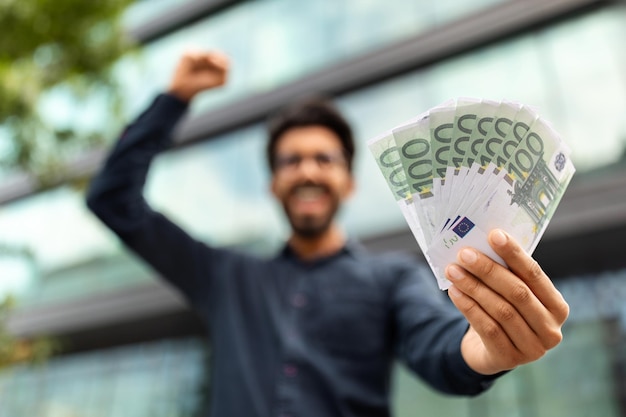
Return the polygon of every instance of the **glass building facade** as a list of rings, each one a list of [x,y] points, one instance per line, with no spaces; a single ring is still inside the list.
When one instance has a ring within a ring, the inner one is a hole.
[[[140,54],[121,61],[115,70],[125,87],[127,118],[135,116],[166,84],[180,53],[191,47],[223,50],[231,57],[233,72],[228,86],[194,101],[190,116],[198,121],[218,111],[251,112],[244,104],[294,86],[307,93],[307,82],[324,90],[325,82],[354,126],[358,145],[356,160],[357,193],[340,214],[345,230],[373,247],[385,237],[385,248],[418,251],[417,245],[406,247],[407,226],[366,148],[367,139],[449,98],[468,97],[515,100],[537,107],[569,143],[577,170],[570,192],[578,199],[565,199],[537,252],[550,262],[548,271],[572,307],[562,344],[539,361],[506,374],[492,390],[476,399],[450,398],[433,392],[399,366],[395,382],[394,410],[398,416],[428,415],[489,416],[626,416],[626,264],[609,245],[619,245],[618,235],[626,226],[626,152],[626,49],[626,8],[617,1],[572,1],[569,9],[559,1],[404,1],[261,0],[253,2],[237,1],[146,42]],[[88,314],[73,328],[30,318],[52,311],[62,316],[93,300],[114,299],[124,292],[146,293],[161,285],[150,268],[132,256],[84,207],[84,190],[66,184],[44,192],[36,192],[0,204],[0,295],[14,294],[21,304],[13,326],[18,333],[95,334],[88,348],[79,347],[41,368],[18,367],[0,372],[0,416],[200,416],[207,385],[206,356],[210,350],[195,326],[183,337],[158,326],[159,317],[185,311],[174,303],[170,310],[148,309],[114,316]],[[153,167],[146,191],[148,200],[196,236],[218,246],[239,246],[263,255],[273,253],[288,232],[277,205],[270,199],[264,155],[265,130],[261,117],[252,117],[161,155]],[[414,51],[439,49],[440,35],[450,52],[406,65],[397,56],[386,65],[392,69],[343,91],[333,86],[333,75],[340,77],[343,66],[386,59],[388,52],[410,45]],[[462,43],[465,32],[480,16],[493,15],[506,24],[522,2],[527,8],[554,4],[557,11],[540,10],[522,27],[504,32],[482,28],[488,37],[469,46]],[[191,0],[144,0],[132,7],[126,18],[129,29],[146,27],[196,3]],[[153,317],[151,337],[136,336],[128,346],[109,334],[118,322],[131,329],[138,318]],[[106,124],[106,112],[94,98],[94,118]],[[581,254],[610,253],[613,260],[571,255],[573,247]],[[58,102],[47,117],[61,119],[68,114]],[[586,212],[577,201],[591,201]]]

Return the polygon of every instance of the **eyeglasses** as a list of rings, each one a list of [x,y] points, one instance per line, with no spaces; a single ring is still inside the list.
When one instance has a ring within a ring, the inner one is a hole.
[[[346,158],[343,152],[338,151],[336,152],[318,153],[308,156],[304,156],[299,154],[277,155],[275,159],[275,169],[278,171],[295,170],[301,165],[304,160],[312,159],[320,169],[327,169],[340,166],[343,166],[347,164]]]

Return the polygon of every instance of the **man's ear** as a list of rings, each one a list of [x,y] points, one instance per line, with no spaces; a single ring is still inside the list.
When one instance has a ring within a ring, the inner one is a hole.
[[[352,197],[356,190],[356,182],[354,177],[351,173],[348,181],[347,183],[344,195],[344,199],[348,199]]]

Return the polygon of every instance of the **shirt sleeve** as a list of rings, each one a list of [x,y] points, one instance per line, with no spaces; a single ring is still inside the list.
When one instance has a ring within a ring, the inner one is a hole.
[[[395,271],[396,277],[395,283],[391,296],[392,308],[394,319],[397,355],[408,367],[434,388],[444,393],[462,395],[477,395],[490,387],[500,374],[488,376],[477,373],[468,366],[462,356],[460,348],[461,341],[468,328],[467,321],[435,286],[435,279],[425,267],[406,262]]]
[[[87,204],[91,211],[121,239],[127,246],[151,265],[165,278],[184,293],[192,304],[205,302],[210,283],[210,270],[211,260],[217,256],[220,250],[212,248],[196,240],[162,214],[151,209],[143,197],[143,188],[150,165],[154,157],[171,144],[172,131],[187,110],[187,104],[170,95],[162,94],[157,97],[149,108],[126,129],[114,147],[100,171],[91,182],[87,197]]]

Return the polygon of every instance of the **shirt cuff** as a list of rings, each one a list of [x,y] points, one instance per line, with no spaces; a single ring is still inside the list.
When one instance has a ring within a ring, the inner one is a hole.
[[[162,111],[174,115],[180,116],[189,108],[189,103],[185,101],[170,93],[164,92],[157,96],[153,105],[158,112]]]

